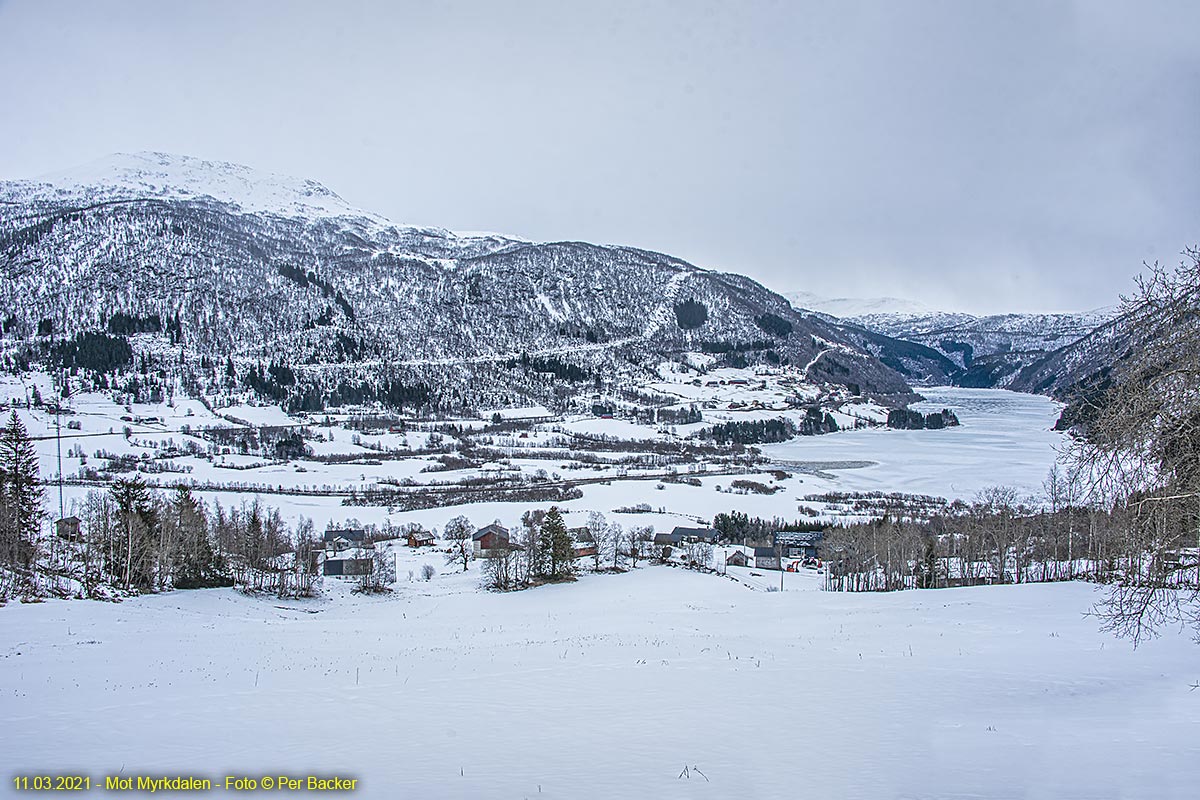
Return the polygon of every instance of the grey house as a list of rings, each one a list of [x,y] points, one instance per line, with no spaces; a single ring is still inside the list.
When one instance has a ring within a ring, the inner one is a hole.
[[[781,568],[780,563],[780,557],[775,547],[754,547],[754,567],[761,569],[778,570]]]
[[[329,558],[324,561],[323,568],[323,575],[328,576],[346,577],[367,575],[371,574],[373,567],[373,560],[368,558]]]
[[[326,550],[337,552],[353,547],[360,547],[371,546],[366,542],[365,529],[343,529],[329,528],[324,533],[323,540]]]

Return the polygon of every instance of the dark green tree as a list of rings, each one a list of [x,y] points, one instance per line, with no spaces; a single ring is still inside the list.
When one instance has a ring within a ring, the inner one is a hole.
[[[162,537],[171,543],[171,560],[172,582],[175,588],[184,589],[207,588],[232,585],[232,580],[224,560],[214,549],[210,540],[207,521],[203,507],[186,486],[180,485],[170,501],[164,523],[171,535]]]
[[[138,475],[130,479],[119,479],[113,482],[111,492],[115,503],[123,541],[116,551],[114,563],[109,565],[109,571],[115,581],[121,582],[126,590],[137,588],[146,589],[154,586],[154,571],[159,520],[153,497],[146,484]]]
[[[17,413],[13,411],[0,439],[0,544],[3,548],[2,556],[7,563],[28,568],[36,557],[36,543],[44,511],[42,506],[43,492],[35,449]]]
[[[572,540],[557,506],[550,508],[542,522],[540,530],[538,548],[544,564],[544,574],[551,579],[560,579],[572,575],[574,571],[574,549]]]

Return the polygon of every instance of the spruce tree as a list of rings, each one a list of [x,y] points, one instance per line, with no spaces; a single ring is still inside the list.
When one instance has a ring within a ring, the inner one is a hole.
[[[42,506],[43,492],[35,449],[17,413],[13,411],[8,424],[0,438],[0,535],[4,549],[3,556],[8,563],[28,567],[32,564],[36,553],[36,544],[42,518],[44,514]]]
[[[539,539],[539,549],[547,565],[546,574],[553,579],[568,576],[574,572],[574,552],[573,543],[560,513],[557,507],[551,507],[542,523]]]
[[[180,484],[170,502],[168,520],[173,533],[174,549],[172,556],[172,582],[175,588],[183,589],[206,588],[232,585],[223,559],[214,550],[210,542],[208,527],[203,508],[187,486]]]
[[[133,588],[152,588],[154,579],[152,558],[159,521],[152,496],[146,484],[138,475],[131,479],[119,479],[114,481],[110,490],[117,508],[123,540],[117,562],[109,565],[109,570],[114,579],[122,582],[126,590]]]

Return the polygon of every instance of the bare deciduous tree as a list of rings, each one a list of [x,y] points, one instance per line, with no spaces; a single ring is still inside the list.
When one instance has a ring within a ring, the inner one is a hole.
[[[461,563],[464,571],[468,570],[472,554],[471,549],[471,538],[475,528],[468,518],[460,515],[447,522],[442,535],[451,543],[452,550],[447,559],[447,563]]]
[[[1200,408],[1200,248],[1187,250],[1184,263],[1172,270],[1156,264],[1140,277],[1133,295],[1122,300],[1120,325],[1132,342],[1106,378],[1083,397],[1082,430],[1068,453],[1094,506],[1122,506],[1126,511],[1114,565],[1118,571],[1107,601],[1098,609],[1108,628],[1138,641],[1168,622],[1191,624],[1200,636]]]

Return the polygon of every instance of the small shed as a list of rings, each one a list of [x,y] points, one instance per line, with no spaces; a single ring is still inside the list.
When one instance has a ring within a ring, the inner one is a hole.
[[[410,530],[407,535],[407,545],[414,548],[418,547],[434,545],[434,537],[432,533],[424,530]]]
[[[61,538],[72,541],[77,541],[80,537],[80,519],[75,516],[69,516],[56,520],[56,534]]]
[[[734,566],[743,567],[748,566],[748,558],[745,552],[741,550],[736,550],[726,555],[725,562],[727,566]]]

